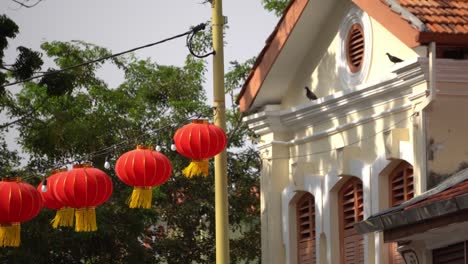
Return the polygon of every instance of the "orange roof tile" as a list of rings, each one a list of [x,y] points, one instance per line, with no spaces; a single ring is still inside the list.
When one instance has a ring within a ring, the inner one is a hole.
[[[423,200],[411,205],[407,206],[404,210],[412,209],[413,208],[417,208],[436,202],[448,200],[461,195],[466,194],[468,193],[468,180],[457,184],[443,191],[430,196]]]
[[[467,25],[468,27],[468,2],[465,0],[398,0],[399,4],[417,17],[433,32],[455,34],[468,34]]]

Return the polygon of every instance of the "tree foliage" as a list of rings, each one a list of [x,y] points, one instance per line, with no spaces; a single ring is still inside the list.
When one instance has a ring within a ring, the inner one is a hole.
[[[11,118],[18,118],[19,143],[30,156],[28,163],[21,171],[31,184],[39,184],[40,175],[46,175],[57,166],[79,161],[91,161],[97,167],[104,170],[111,176],[114,186],[114,193],[108,202],[97,208],[98,231],[94,233],[78,233],[66,228],[55,230],[50,227],[49,222],[55,212],[45,209],[34,219],[22,225],[22,244],[19,248],[0,250],[0,262],[13,263],[70,263],[215,263],[214,181],[212,165],[209,177],[184,178],[180,172],[190,161],[169,149],[175,129],[189,122],[191,118],[198,117],[212,119],[213,112],[205,96],[203,87],[206,62],[188,56],[182,67],[162,65],[130,55],[113,59],[110,63],[124,73],[124,81],[116,87],[110,87],[97,73],[102,64],[94,64],[57,74],[51,74],[37,82],[26,82],[16,96],[10,95],[8,104],[4,104]],[[260,252],[259,207],[259,176],[260,160],[256,151],[247,142],[252,135],[241,121],[239,110],[235,107],[227,111],[229,144],[228,149],[228,186],[231,240],[231,258],[234,264],[243,261],[257,262]],[[152,210],[129,209],[126,201],[132,189],[120,182],[112,169],[106,171],[103,166],[105,159],[113,163],[121,154],[134,148],[136,144],[160,145],[164,154],[170,159],[174,168],[173,174],[169,181],[154,190]],[[85,42],[76,41],[72,42],[46,42],[40,47],[61,69],[87,61],[109,55],[109,50]],[[236,78],[245,78],[252,61],[238,65],[227,76],[231,98],[240,83]],[[24,65],[33,65],[36,61],[20,59]],[[0,153],[7,153],[4,145],[0,144]],[[14,157],[6,167],[16,164]],[[15,79],[14,74],[6,77]],[[196,41],[210,41],[202,38]],[[200,48],[205,43],[197,43]]]
[[[263,5],[265,9],[274,13],[278,16],[281,16],[288,5],[290,1],[291,0],[261,0]]]

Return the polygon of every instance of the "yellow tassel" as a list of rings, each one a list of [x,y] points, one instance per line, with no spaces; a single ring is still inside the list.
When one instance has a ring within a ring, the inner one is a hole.
[[[82,208],[76,209],[75,214],[76,220],[75,227],[75,231],[78,232],[85,232],[96,231],[97,229],[96,219],[95,208],[93,207],[85,207],[87,208]]]
[[[74,214],[75,213],[74,208],[66,207],[62,207],[64,208],[59,209],[56,214],[54,219],[52,220],[51,221],[52,227],[55,229],[59,227],[71,227],[73,226]]]
[[[182,174],[189,178],[191,178],[194,176],[200,176],[198,175],[208,176],[209,164],[208,159],[203,159],[205,160],[192,160],[192,161],[182,172]]]
[[[3,247],[19,247],[20,243],[20,232],[21,228],[19,223],[11,223],[13,224],[4,225],[0,225],[0,246]]]
[[[132,194],[129,201],[129,207],[132,208],[143,208],[147,209],[151,208],[152,194],[152,187],[134,187]]]

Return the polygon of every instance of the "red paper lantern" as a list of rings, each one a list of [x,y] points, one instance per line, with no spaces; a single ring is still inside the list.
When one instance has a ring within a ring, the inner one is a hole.
[[[129,208],[151,208],[152,192],[152,188],[155,186],[159,186],[168,180],[172,172],[172,165],[168,158],[164,155],[154,150],[151,146],[147,147],[138,145],[136,149],[125,153],[119,157],[115,165],[115,170],[118,177],[126,184],[134,187],[129,203]]]
[[[54,195],[54,190],[57,178],[62,174],[66,173],[67,169],[61,169],[57,170],[54,170],[51,175],[47,179],[47,191],[42,192],[43,183],[41,182],[37,188],[42,197],[43,205],[47,208],[53,210],[57,210],[56,214],[54,218],[51,222],[53,228],[64,227],[72,227],[73,225],[74,209],[70,207],[66,206],[57,199],[55,193]]]
[[[57,200],[66,206],[75,208],[75,231],[79,232],[84,231],[96,231],[97,227],[96,222],[95,207],[100,205],[109,199],[112,193],[113,189],[112,183],[110,177],[104,172],[87,164],[82,165],[74,165],[72,170],[58,176],[57,177],[53,189],[53,191]]]
[[[20,223],[30,220],[38,214],[42,207],[42,201],[40,193],[31,185],[21,181],[21,178],[3,178],[0,182],[0,246],[5,247],[7,246],[18,247],[20,243]]]
[[[183,170],[183,174],[188,177],[202,174],[207,177],[208,173],[208,159],[220,153],[225,149],[227,142],[226,135],[222,128],[212,124],[210,124],[205,120],[193,120],[191,124],[186,125],[176,131],[174,138],[177,152],[184,156],[192,159],[191,164]]]

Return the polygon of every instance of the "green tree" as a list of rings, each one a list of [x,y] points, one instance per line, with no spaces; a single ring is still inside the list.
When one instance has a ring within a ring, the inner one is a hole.
[[[288,5],[290,1],[288,0],[261,0],[263,5],[266,10],[273,12],[278,16],[281,16]]]
[[[38,184],[42,175],[59,165],[77,161],[92,161],[95,166],[102,169],[105,159],[114,162],[122,153],[134,148],[136,144],[162,145],[163,152],[171,161],[174,168],[173,174],[169,181],[154,190],[152,210],[129,209],[126,202],[131,190],[117,179],[113,170],[106,170],[113,180],[114,192],[110,200],[97,208],[98,231],[90,234],[77,233],[65,228],[53,230],[48,223],[54,213],[45,209],[34,219],[22,225],[22,244],[19,248],[2,250],[0,254],[0,262],[15,263],[27,263],[33,260],[40,263],[215,263],[213,169],[207,178],[199,177],[188,179],[179,173],[189,161],[170,149],[173,134],[177,128],[187,123],[191,117],[212,118],[212,110],[206,99],[203,88],[206,66],[204,61],[188,56],[183,67],[160,65],[149,60],[141,60],[131,55],[114,59],[110,62],[124,73],[125,79],[118,87],[111,87],[95,73],[103,65],[99,63],[68,71],[59,76],[51,75],[36,82],[24,83],[21,90],[6,106],[11,119],[18,119],[19,143],[30,156],[27,166],[21,170],[31,184]],[[252,135],[242,123],[238,110],[235,106],[228,113],[229,158],[228,163],[229,180],[230,220],[232,235],[231,247],[233,263],[244,261],[258,261],[260,246],[258,183],[260,160],[253,147],[246,147],[247,141]],[[53,58],[58,68],[64,68],[111,54],[109,50],[88,43],[76,42],[46,42],[41,47],[46,55]],[[249,67],[233,67],[231,92],[239,85],[234,76],[245,78]],[[210,42],[201,42],[197,47],[204,47]]]
[[[28,78],[37,70],[42,66],[42,62],[40,53],[31,50],[25,47],[20,46],[17,49],[19,53],[15,61],[9,64],[4,62],[5,51],[8,47],[8,40],[15,38],[19,31],[19,29],[15,22],[4,15],[0,15],[0,113],[13,108],[12,96],[2,85],[6,84],[8,79],[16,81]],[[7,132],[8,126],[0,128],[0,176],[11,176],[15,169],[19,164],[20,159],[17,151],[11,151],[7,146],[5,139],[5,132]]]

